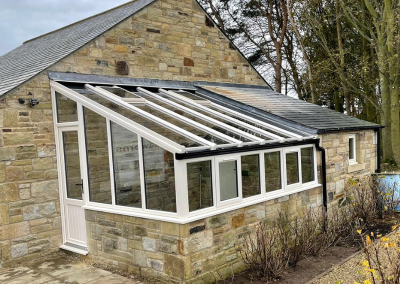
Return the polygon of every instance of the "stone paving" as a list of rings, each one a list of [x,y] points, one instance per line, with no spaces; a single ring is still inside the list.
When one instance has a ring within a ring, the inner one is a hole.
[[[80,284],[86,283],[89,284],[141,284],[142,282],[124,277],[89,265],[78,260],[71,260],[59,255],[58,255],[48,259],[29,263],[12,268],[0,269],[0,283],[9,284],[57,284],[61,283]]]

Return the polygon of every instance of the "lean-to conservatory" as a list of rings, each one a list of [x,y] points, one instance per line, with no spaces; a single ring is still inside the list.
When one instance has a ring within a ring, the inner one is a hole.
[[[316,139],[308,134],[282,128],[242,111],[208,99],[206,94],[192,88],[163,88],[150,86],[79,83],[66,83],[51,81],[57,145],[57,151],[62,154],[58,162],[67,196],[64,201],[73,206],[94,210],[179,223],[185,223],[312,188],[318,186]]]

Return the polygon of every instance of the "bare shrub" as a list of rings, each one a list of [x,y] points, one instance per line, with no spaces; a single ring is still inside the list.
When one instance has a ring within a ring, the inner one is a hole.
[[[392,178],[388,178],[388,177],[384,175],[380,175],[375,177],[375,187],[379,197],[380,207],[377,207],[381,210],[380,214],[384,217],[391,217],[395,215],[400,204],[400,197],[399,188],[400,186],[398,182]]]
[[[244,262],[251,271],[255,272],[258,276],[266,281],[270,281],[279,279],[281,270],[287,266],[287,244],[282,240],[281,236],[282,232],[274,226],[268,227],[265,222],[261,222],[256,226],[254,234],[244,236],[245,240],[239,248],[239,252]]]
[[[364,248],[364,259],[361,264],[363,268],[363,273],[367,279],[362,283],[371,283],[378,284],[376,283],[389,284],[400,284],[400,234],[396,233],[388,237],[369,235],[363,236]],[[395,225],[393,229],[398,228]],[[360,235],[361,231],[359,231]]]

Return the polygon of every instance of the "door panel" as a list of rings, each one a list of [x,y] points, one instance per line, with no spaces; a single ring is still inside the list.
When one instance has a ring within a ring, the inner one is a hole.
[[[64,241],[64,245],[77,245],[83,247],[87,247],[86,225],[84,209],[82,207],[84,204],[83,193],[84,195],[81,166],[81,159],[79,149],[79,140],[78,129],[74,127],[69,127],[64,129],[60,129],[59,137],[61,138],[61,143],[60,148],[63,154],[62,157],[63,188],[61,190],[61,195],[63,199],[63,203]]]

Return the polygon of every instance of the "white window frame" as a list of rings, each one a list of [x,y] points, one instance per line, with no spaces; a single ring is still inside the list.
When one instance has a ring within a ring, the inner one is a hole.
[[[216,199],[217,208],[221,208],[234,204],[238,203],[242,201],[242,189],[241,166],[241,155],[233,155],[219,156],[215,158],[214,168],[216,175],[216,182],[215,182],[217,194],[217,201]],[[226,162],[230,162],[231,161],[236,161],[236,168],[237,188],[238,196],[234,198],[222,201],[221,200],[220,177],[219,171],[219,167],[220,163]]]
[[[356,144],[357,142],[356,138],[356,134],[349,134],[349,165],[353,165],[358,164],[357,159],[357,148]],[[354,158],[352,160],[350,157],[350,150],[351,152],[350,145],[350,140],[352,139],[354,140],[353,147]]]
[[[285,191],[289,191],[294,188],[298,188],[301,187],[302,183],[301,166],[301,154],[300,147],[289,147],[291,148],[287,148],[283,149],[284,170],[284,177]],[[292,153],[297,153],[298,161],[298,182],[293,184],[288,184],[287,175],[287,157],[286,159],[287,154],[291,154]]]
[[[287,194],[285,192],[286,185],[285,184],[286,176],[286,172],[284,163],[283,158],[283,149],[276,148],[278,149],[272,149],[267,151],[263,151],[263,154],[262,154],[264,162],[262,166],[264,178],[262,182],[263,182],[264,186],[265,194],[268,197],[273,197],[277,195]],[[280,170],[281,184],[281,188],[270,192],[266,192],[266,188],[265,177],[266,179],[265,172],[265,154],[270,153],[276,153],[278,152],[280,156]]]

